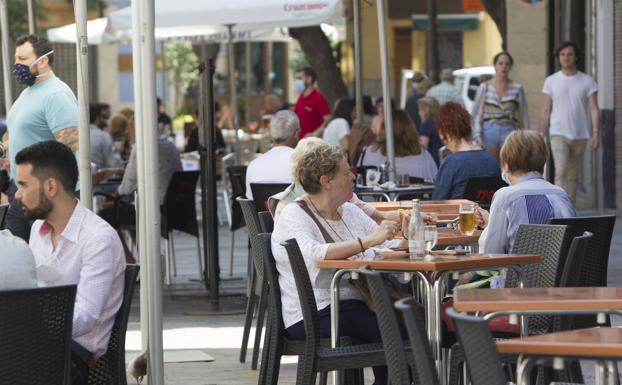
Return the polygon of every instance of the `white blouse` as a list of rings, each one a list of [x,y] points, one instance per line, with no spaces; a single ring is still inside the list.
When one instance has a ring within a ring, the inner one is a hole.
[[[280,244],[289,239],[296,238],[307,267],[313,289],[318,311],[330,305],[330,283],[335,270],[319,269],[316,265],[317,261],[325,259],[329,245],[325,241],[316,223],[296,202],[286,206],[279,217],[272,234],[272,250],[279,275],[279,283],[281,291],[282,313],[284,324],[286,328],[291,326],[303,319],[302,312],[290,263],[285,248]],[[379,225],[352,203],[347,202],[341,206],[343,222],[330,220],[326,221],[322,218],[317,217],[334,241],[338,242],[355,239],[374,232]],[[340,300],[351,299],[361,299],[359,292],[354,286],[349,283],[347,275],[342,278],[340,285]],[[348,258],[352,260],[359,259],[371,260],[382,259],[373,250],[368,249],[364,252]],[[400,241],[387,241],[377,247],[390,247]]]

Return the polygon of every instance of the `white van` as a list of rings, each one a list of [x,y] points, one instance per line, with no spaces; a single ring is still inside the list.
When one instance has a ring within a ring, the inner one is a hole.
[[[475,96],[480,83],[480,76],[494,76],[495,72],[493,66],[481,66],[479,67],[475,67],[460,69],[453,71],[455,85],[459,90],[465,107],[471,114],[472,112]],[[414,72],[413,70],[403,70],[401,78],[400,103],[401,108],[405,107],[407,95],[411,89],[410,82],[413,76]]]

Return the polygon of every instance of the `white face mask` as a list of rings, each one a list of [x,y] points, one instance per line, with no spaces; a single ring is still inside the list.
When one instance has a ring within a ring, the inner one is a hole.
[[[501,175],[502,180],[510,186],[512,185],[512,184],[506,172],[502,170]]]
[[[295,79],[295,83],[294,84],[296,93],[299,94],[301,94],[306,88],[305,81],[302,79]]]

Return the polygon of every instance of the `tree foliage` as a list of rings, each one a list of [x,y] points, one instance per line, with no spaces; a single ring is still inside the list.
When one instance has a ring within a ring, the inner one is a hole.
[[[28,13],[27,2],[23,0],[8,0],[7,4],[9,24],[9,29],[10,41],[14,42],[16,38],[29,32],[28,19]],[[46,9],[44,5],[38,2],[35,7],[36,20],[40,21],[46,21]]]
[[[199,77],[197,69],[199,60],[190,43],[186,42],[174,42],[166,45],[164,55],[164,68],[168,75],[173,91],[173,106],[176,112],[180,109],[183,98],[189,87],[197,84]]]

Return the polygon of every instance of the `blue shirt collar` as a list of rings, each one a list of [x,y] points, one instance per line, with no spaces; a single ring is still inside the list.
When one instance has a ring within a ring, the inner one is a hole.
[[[534,179],[543,179],[543,177],[541,173],[534,171],[532,171],[525,174],[519,179],[518,183],[522,183],[522,182]]]

